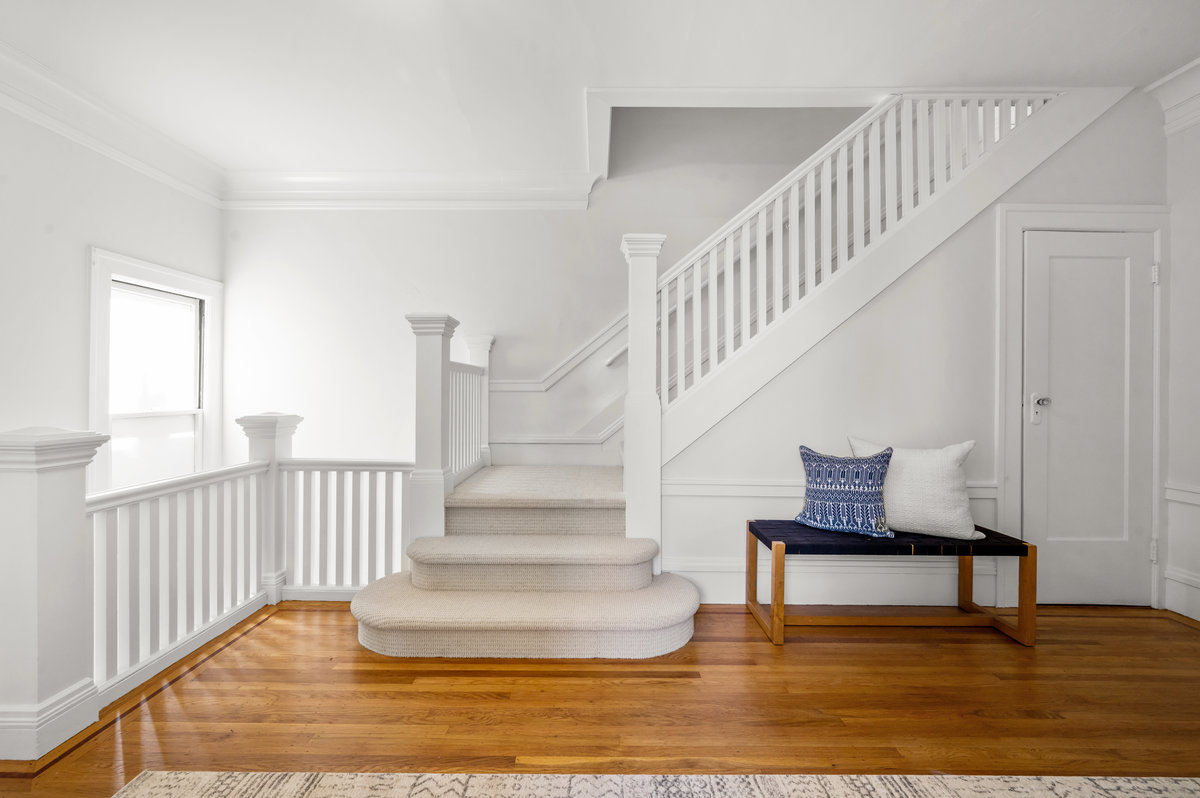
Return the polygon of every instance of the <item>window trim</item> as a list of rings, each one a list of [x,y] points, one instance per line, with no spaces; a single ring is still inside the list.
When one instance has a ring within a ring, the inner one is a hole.
[[[200,380],[201,407],[197,414],[198,441],[200,454],[197,470],[217,469],[222,463],[223,283],[179,271],[96,247],[90,247],[91,288],[91,336],[89,386],[89,429],[107,434],[111,432],[109,409],[109,340],[112,282],[117,281],[199,299],[203,304],[201,330],[203,352]],[[87,469],[87,490],[92,493],[111,488],[111,448],[106,444],[100,448],[91,467]]]

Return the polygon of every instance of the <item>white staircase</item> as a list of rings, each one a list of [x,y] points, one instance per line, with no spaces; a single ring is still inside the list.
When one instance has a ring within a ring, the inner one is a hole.
[[[646,657],[669,652],[689,640],[699,596],[693,584],[669,574],[653,574],[662,537],[661,468],[1127,95],[1129,89],[1073,89],[1065,91],[895,94],[878,104],[661,276],[657,267],[662,235],[625,235],[621,246],[629,265],[628,384],[624,409],[624,469],[489,468],[487,412],[489,338],[475,339],[471,366],[449,362],[449,340],[458,321],[440,314],[410,314],[417,341],[417,458],[411,479],[413,508],[411,570],[383,578],[362,590],[352,603],[365,647],[394,656]],[[641,539],[625,538],[627,524]]]
[[[653,540],[625,537],[620,468],[502,466],[482,469],[446,497],[446,536],[417,538],[408,548],[411,571],[386,577],[361,590],[352,603],[362,645],[376,652],[397,657],[435,657],[646,658],[670,652],[689,641],[700,596],[689,581],[669,574],[653,575],[652,564],[659,547]],[[494,525],[487,520],[490,513],[501,513],[503,521]]]

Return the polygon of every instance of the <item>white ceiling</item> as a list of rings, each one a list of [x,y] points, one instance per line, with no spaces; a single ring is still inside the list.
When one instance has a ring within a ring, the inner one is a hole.
[[[68,87],[164,134],[224,170],[399,172],[427,175],[530,173],[580,174],[587,170],[586,88],[740,88],[1145,85],[1200,55],[1200,1],[1183,0],[574,0],[0,0],[0,47]]]

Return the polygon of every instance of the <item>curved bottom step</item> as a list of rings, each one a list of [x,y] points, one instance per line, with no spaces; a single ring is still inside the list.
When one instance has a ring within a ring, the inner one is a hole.
[[[351,611],[359,622],[359,642],[370,650],[392,657],[522,658],[648,658],[675,651],[690,640],[699,599],[697,588],[684,578],[669,574],[657,575],[649,588],[619,592],[551,592],[426,591],[413,586],[408,573],[390,575],[367,586],[353,599]]]

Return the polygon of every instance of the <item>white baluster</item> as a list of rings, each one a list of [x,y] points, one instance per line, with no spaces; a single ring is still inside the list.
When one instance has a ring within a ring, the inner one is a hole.
[[[702,258],[698,258],[691,267],[692,281],[692,311],[691,315],[692,325],[692,385],[697,384],[702,377],[702,350],[703,334],[702,330],[703,312],[702,298],[703,292]]]
[[[878,118],[871,123],[868,134],[868,202],[869,210],[868,221],[870,236],[870,245],[874,245],[878,240],[882,232],[883,223],[882,206],[882,179],[883,165],[882,160],[880,123]]]
[[[789,256],[789,273],[790,281],[789,302],[788,306],[789,310],[795,306],[801,297],[800,228],[800,188],[799,183],[794,183],[790,186],[788,202],[789,230],[788,234]]]
[[[767,255],[767,212],[764,207],[757,215],[756,228],[755,272],[756,280],[756,325],[752,335],[760,335],[766,326],[769,295],[767,283],[768,266]]]
[[[897,194],[898,167],[897,148],[899,133],[897,123],[897,112],[894,106],[888,109],[883,125],[884,165],[884,196],[886,231],[891,231],[896,223],[896,213],[899,200]]]
[[[932,149],[930,127],[932,108],[931,100],[919,100],[917,105],[916,128],[917,175],[918,205],[924,205],[929,199],[932,179],[930,157]]]
[[[145,580],[143,584],[144,595],[143,652],[143,659],[148,659],[160,650],[160,624],[161,620],[160,605],[160,515],[158,498],[141,503],[145,518],[148,523],[145,529],[144,572]]]
[[[722,363],[730,357],[734,351],[736,314],[735,307],[736,292],[735,283],[735,248],[732,234],[725,238],[722,245],[724,251],[722,275],[722,287],[724,303],[724,318],[721,339],[719,346],[723,347]]]
[[[819,201],[821,219],[820,244],[821,248],[820,271],[818,277],[818,283],[824,283],[832,274],[832,230],[834,207],[832,192],[832,164],[830,158],[826,158],[821,164],[821,193]]]
[[[902,217],[906,219],[912,213],[914,205],[914,192],[916,188],[914,182],[913,105],[913,101],[906,99],[901,102],[900,123],[900,145],[899,149],[900,165],[900,188],[902,208]]]
[[[933,160],[932,165],[934,176],[934,193],[940,192],[945,187],[947,176],[947,134],[946,130],[947,110],[945,102],[937,99],[934,103],[933,126]]]
[[[783,194],[774,199],[773,208],[771,246],[772,256],[772,281],[770,285],[772,313],[772,322],[778,321],[783,311],[784,287],[783,257],[785,246],[785,233],[783,209]]]
[[[849,231],[849,190],[850,186],[849,169],[849,146],[837,149],[837,168],[835,188],[837,217],[836,224],[837,269],[843,269],[849,259],[849,243],[851,237]]]
[[[816,250],[817,238],[816,231],[818,212],[816,205],[816,177],[814,172],[810,171],[805,177],[805,202],[804,206],[805,242],[805,296],[809,296],[817,289],[817,265]]]
[[[740,346],[745,347],[751,338],[750,324],[752,295],[751,288],[751,274],[752,268],[750,263],[752,223],[748,221],[742,225],[741,232],[740,250],[741,254],[739,266],[740,272],[741,304],[740,329]]]
[[[688,270],[679,271],[676,283],[676,333],[676,400],[682,399],[688,377],[688,354],[686,350],[688,346],[688,285],[686,281]]]
[[[708,312],[708,322],[706,326],[706,337],[709,368],[709,373],[716,368],[718,361],[719,311],[720,306],[719,281],[720,268],[719,259],[719,245],[711,250],[708,257],[708,286],[707,290]]]

